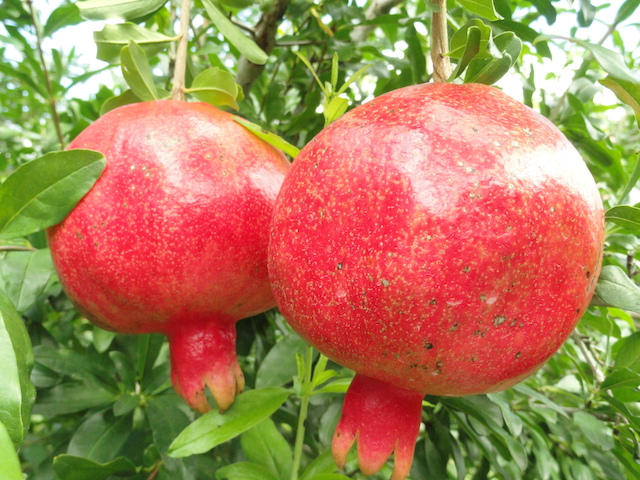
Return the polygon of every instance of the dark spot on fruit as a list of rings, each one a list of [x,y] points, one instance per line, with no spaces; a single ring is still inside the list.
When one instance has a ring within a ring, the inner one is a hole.
[[[522,354],[521,352],[517,352],[515,355],[515,358],[518,359],[520,358]]]
[[[487,297],[486,296],[485,294],[481,294],[480,296],[480,300],[481,302],[485,302]]]
[[[396,359],[398,359],[402,356],[398,353],[395,353],[393,354]]]
[[[482,338],[486,336],[486,331],[477,329],[479,330],[474,331],[473,335],[476,336],[478,336]]]
[[[554,208],[556,207],[552,206],[550,208],[550,212],[553,213],[554,213],[556,209]]]
[[[82,239],[83,237],[81,233],[79,232],[75,232],[75,234],[78,239]]]
[[[478,129],[474,127],[472,127],[472,131],[475,133],[479,133],[479,129]]]
[[[96,240],[94,243],[94,246],[98,246],[99,244]]]
[[[591,275],[590,271],[587,271],[586,274],[586,278],[589,279]]]
[[[425,349],[429,350],[433,348],[434,348],[434,344],[430,342],[425,341],[424,344],[423,343]]]
[[[384,287],[388,287],[390,284],[390,282],[389,281],[385,279],[381,279],[381,283]]]
[[[506,321],[506,317],[504,316],[498,316],[494,318],[493,322],[495,326],[499,326],[500,325]]]
[[[436,367],[439,368],[441,368],[443,366],[443,362],[441,361],[437,361],[436,363]]]
[[[102,227],[106,227],[106,223],[104,222],[102,222],[101,225]]]
[[[511,328],[512,327],[516,325],[517,321],[517,319],[513,319],[510,323]]]
[[[457,331],[459,327],[459,323],[458,322],[454,323],[450,328],[449,331]]]
[[[471,359],[471,362],[475,362],[479,359],[478,358],[477,356],[473,356]]]
[[[436,305],[437,303],[436,299],[431,299],[429,303],[432,305]]]
[[[410,368],[415,368],[419,365],[415,363],[413,364],[412,365],[411,363]]]
[[[337,269],[340,270],[342,270],[343,266],[343,264],[342,263],[338,263],[337,265]]]
[[[421,369],[425,370],[428,370],[428,366],[424,365],[423,366],[422,364]]]
[[[93,230],[94,229],[97,229],[98,227],[98,225],[92,225]]]
[[[464,266],[462,270],[463,272],[464,273],[468,273],[470,271],[470,267],[469,266],[465,266],[465,268]]]
[[[581,309],[579,308],[576,309],[576,314],[579,314],[581,311]]]

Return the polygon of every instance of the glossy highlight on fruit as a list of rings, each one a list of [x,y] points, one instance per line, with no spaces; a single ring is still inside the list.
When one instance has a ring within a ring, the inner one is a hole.
[[[360,467],[368,475],[378,470],[395,450],[394,480],[408,476],[421,417],[421,401],[424,394],[459,396],[501,391],[532,375],[562,345],[590,303],[600,269],[604,234],[603,206],[595,182],[575,148],[550,121],[495,88],[476,84],[459,85],[438,83],[412,86],[390,92],[350,111],[321,132],[301,151],[284,183],[276,203],[269,248],[269,269],[276,302],[286,319],[298,333],[328,357],[356,372],[333,442],[334,457],[341,467],[352,444],[357,442]]]
[[[234,121],[233,116],[207,104],[166,100],[133,104],[110,111],[81,133],[68,148],[98,150],[106,156],[107,166],[101,177],[65,220],[47,231],[54,263],[66,293],[82,313],[95,324],[106,329],[131,334],[162,332],[170,341],[173,387],[192,407],[204,413],[210,407],[203,388],[208,385],[220,410],[228,408],[245,383],[235,354],[235,322],[273,307],[274,301],[268,279],[266,260],[269,224],[275,199],[290,165],[283,153],[261,140]]]

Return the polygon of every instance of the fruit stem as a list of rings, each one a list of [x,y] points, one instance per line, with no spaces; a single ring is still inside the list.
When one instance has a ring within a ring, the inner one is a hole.
[[[190,16],[191,0],[181,0],[179,40],[176,55],[173,80],[172,99],[178,101],[185,101],[185,96],[184,89],[185,85],[186,69],[188,49],[188,34],[190,22]]]
[[[432,80],[435,82],[446,82],[452,72],[450,60],[447,55],[448,51],[447,11],[446,0],[431,0],[431,3],[439,7],[439,11],[434,11],[432,15],[431,40],[431,57],[433,65],[433,71]]]
[[[301,391],[302,392],[301,399],[300,413],[298,418],[298,422],[294,449],[293,462],[291,476],[291,480],[298,480],[298,471],[300,467],[304,443],[305,429],[305,423],[308,413],[308,409],[313,390],[311,383],[313,356],[313,347],[307,346],[305,362],[305,374],[302,380]]]

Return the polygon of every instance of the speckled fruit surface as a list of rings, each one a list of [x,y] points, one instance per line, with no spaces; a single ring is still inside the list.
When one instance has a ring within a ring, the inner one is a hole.
[[[268,228],[276,195],[290,166],[284,155],[240,126],[231,115],[206,104],[164,100],[123,106],[106,114],[80,134],[68,148],[97,150],[104,154],[108,163],[100,179],[63,222],[47,231],[55,265],[67,295],[90,320],[101,327],[123,333],[162,332],[170,339],[173,385],[192,407],[205,412],[209,407],[203,388],[208,384],[220,409],[226,409],[245,383],[235,355],[235,321],[270,309],[274,304],[267,273]]]
[[[535,372],[564,342],[590,302],[600,269],[604,231],[604,211],[596,184],[577,151],[554,125],[532,110],[493,87],[480,85],[426,84],[395,90],[352,110],[326,128],[303,149],[283,185],[275,207],[269,251],[270,276],[278,306],[294,329],[331,359],[356,371],[357,393],[347,392],[343,416],[334,439],[334,454],[339,462],[359,434],[360,464],[371,472],[370,451],[385,459],[398,440],[362,441],[367,434],[363,426],[376,416],[371,410],[359,416],[348,405],[383,385],[387,396],[412,397],[411,418],[405,421],[407,432],[420,419],[420,400],[423,395],[467,395],[504,390]],[[408,475],[409,462],[396,451],[396,479]]]

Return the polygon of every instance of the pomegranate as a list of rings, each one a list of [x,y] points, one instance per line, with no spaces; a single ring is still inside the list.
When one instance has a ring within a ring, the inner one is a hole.
[[[535,372],[564,342],[590,302],[600,270],[605,216],[597,187],[582,159],[562,133],[545,118],[493,87],[476,84],[458,85],[441,83],[417,85],[396,90],[356,108],[327,127],[302,150],[284,182],[274,210],[269,248],[269,271],[276,302],[289,323],[305,339],[331,359],[357,372],[346,396],[332,447],[337,464],[343,467],[349,449],[356,441],[360,467],[364,474],[373,474],[395,453],[394,480],[404,479],[410,471],[425,394],[458,396],[495,392],[508,388]]]
[[[275,306],[267,274],[268,228],[277,192],[290,165],[283,153],[262,141],[234,121],[233,116],[207,104],[164,100],[126,105],[108,113],[82,132],[68,148],[102,151],[108,163],[101,177],[65,220],[47,231],[54,263],[67,295],[84,315],[101,328],[129,334],[160,332],[169,337],[173,386],[191,407],[203,413],[210,408],[204,390],[208,386],[220,410],[228,408],[245,383],[235,353],[236,321],[257,314]]]

